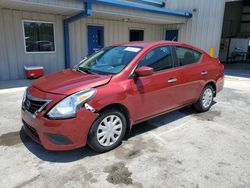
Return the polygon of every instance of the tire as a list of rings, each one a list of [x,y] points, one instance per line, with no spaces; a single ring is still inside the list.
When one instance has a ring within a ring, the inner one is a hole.
[[[198,112],[204,112],[208,111],[211,107],[213,103],[214,95],[214,90],[212,86],[211,85],[207,85],[202,91],[198,101],[193,105],[194,109]]]
[[[88,145],[94,150],[100,153],[106,152],[115,148],[120,145],[122,141],[126,131],[126,118],[124,114],[122,113],[117,109],[108,109],[110,110],[103,111],[96,120],[93,124],[90,130],[88,137]]]

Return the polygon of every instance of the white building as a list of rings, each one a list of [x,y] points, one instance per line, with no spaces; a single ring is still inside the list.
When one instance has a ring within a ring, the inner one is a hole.
[[[138,40],[175,40],[190,43],[203,49],[209,53],[210,48],[215,48],[215,56],[218,56],[223,22],[225,4],[225,0],[0,0],[0,80],[19,79],[25,78],[24,71],[24,65],[34,65],[43,66],[46,74],[72,66],[76,64],[86,56],[96,50],[112,44]]]

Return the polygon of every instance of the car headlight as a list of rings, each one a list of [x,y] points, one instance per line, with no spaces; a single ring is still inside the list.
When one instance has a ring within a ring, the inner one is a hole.
[[[48,117],[52,119],[63,119],[68,118],[75,117],[77,112],[81,108],[83,104],[92,98],[93,98],[96,92],[96,90],[94,89],[86,89],[88,90],[84,90],[71,95],[67,97],[54,106],[47,114]]]

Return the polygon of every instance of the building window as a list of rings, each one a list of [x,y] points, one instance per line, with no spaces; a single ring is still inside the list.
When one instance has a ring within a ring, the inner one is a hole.
[[[178,41],[178,30],[166,30],[165,36],[165,40],[172,41]]]
[[[27,53],[42,52],[55,52],[54,33],[54,25],[55,24],[46,22],[28,21],[23,21],[24,36],[25,44],[25,50]]]
[[[131,29],[130,32],[129,40],[130,42],[135,41],[143,41],[144,39],[144,30],[139,30]]]

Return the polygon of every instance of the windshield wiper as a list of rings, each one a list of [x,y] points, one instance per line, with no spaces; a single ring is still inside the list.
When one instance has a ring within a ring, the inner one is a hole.
[[[91,74],[97,74],[97,73],[85,68],[85,69],[82,70],[82,68],[81,70],[79,66],[76,70],[79,72],[83,72]]]

